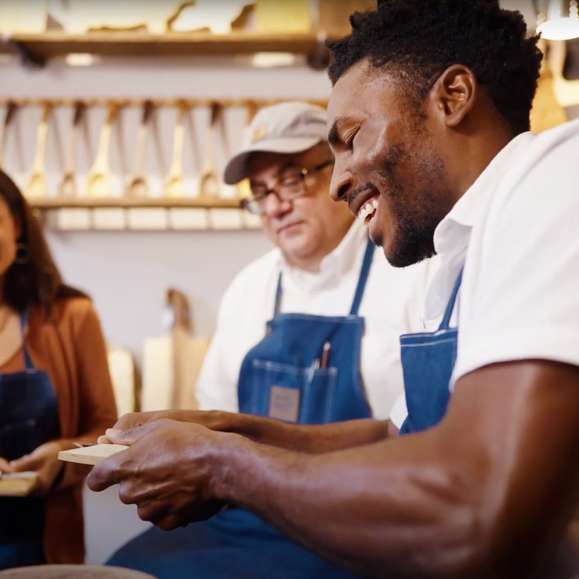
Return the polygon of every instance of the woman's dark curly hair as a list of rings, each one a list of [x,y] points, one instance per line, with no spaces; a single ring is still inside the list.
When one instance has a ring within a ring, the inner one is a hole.
[[[18,260],[11,265],[4,276],[3,299],[6,304],[18,312],[22,312],[34,305],[40,305],[48,315],[56,300],[74,297],[88,297],[84,293],[63,283],[61,275],[52,257],[39,223],[33,213],[31,208],[16,185],[7,174],[0,170],[0,199],[6,203],[11,215],[20,228],[20,235],[17,241],[24,249],[25,259]]]
[[[537,46],[537,37],[526,38],[526,25],[520,13],[501,9],[497,0],[381,0],[376,11],[351,15],[352,35],[330,44],[332,59],[329,74],[333,84],[352,66],[366,57],[375,68],[385,67],[398,76],[408,94],[421,103],[441,73],[452,64],[461,64],[470,68],[488,92],[497,110],[506,120],[516,135],[529,129],[529,115],[536,90],[542,56]]]

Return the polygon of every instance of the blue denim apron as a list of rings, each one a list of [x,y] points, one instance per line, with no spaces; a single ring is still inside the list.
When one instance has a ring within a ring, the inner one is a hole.
[[[248,352],[242,364],[238,386],[239,408],[240,412],[307,424],[316,424],[371,417],[371,412],[362,387],[360,367],[361,342],[364,331],[364,321],[358,314],[372,262],[374,245],[368,242],[349,316],[331,317],[280,313],[282,290],[281,275],[278,281],[273,319],[267,323],[266,337]],[[198,579],[253,579],[270,577],[280,579],[352,579],[354,575],[329,563],[286,536],[254,514],[242,508],[229,508],[208,521],[167,533],[152,528],[115,554],[108,564],[133,568],[150,573],[161,579],[193,578]]]
[[[57,400],[53,386],[47,372],[36,370],[26,347],[23,343],[24,370],[20,372],[0,374],[0,457],[10,461],[29,453],[45,442],[58,437],[59,432]],[[36,497],[14,498],[0,497],[0,569],[43,563],[42,535],[44,527],[44,499]],[[21,317],[21,326],[24,333],[28,317],[24,313]]]
[[[446,308],[443,319],[437,331],[433,333],[420,333],[403,335],[400,339],[405,393],[408,416],[400,430],[401,435],[421,432],[434,426],[442,420],[446,412],[450,396],[449,386],[457,355],[458,328],[450,328],[450,322],[462,280],[462,271],[458,277]]]

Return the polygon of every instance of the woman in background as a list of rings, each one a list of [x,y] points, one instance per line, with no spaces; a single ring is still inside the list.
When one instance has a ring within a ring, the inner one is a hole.
[[[39,224],[18,188],[6,174],[0,171],[0,474],[33,471],[38,475],[32,493],[24,498],[0,497],[0,569],[42,563],[81,563],[84,558],[82,503],[83,470],[71,465],[64,466],[57,458],[58,451],[74,447],[75,442],[92,441],[116,420],[116,412],[105,344],[98,319],[91,302],[86,295],[64,284],[50,253]]]

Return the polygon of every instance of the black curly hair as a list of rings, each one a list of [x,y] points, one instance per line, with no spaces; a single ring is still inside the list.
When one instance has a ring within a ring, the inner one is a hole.
[[[516,134],[529,130],[529,118],[538,79],[542,55],[537,46],[538,37],[526,37],[526,25],[520,13],[501,9],[497,0],[380,0],[376,11],[351,15],[352,35],[329,45],[332,55],[329,74],[333,84],[356,63],[367,58],[373,67],[389,69],[404,84],[404,88],[416,102],[422,102],[436,80],[445,69],[454,64],[463,64],[472,70],[481,85],[486,88],[496,108]]]

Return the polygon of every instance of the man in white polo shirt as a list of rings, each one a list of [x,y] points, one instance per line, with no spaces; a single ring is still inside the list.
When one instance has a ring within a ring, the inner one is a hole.
[[[519,13],[502,10],[497,0],[381,0],[377,10],[352,17],[352,35],[334,45],[330,73],[334,86],[329,106],[330,141],[335,157],[331,195],[365,216],[372,237],[393,265],[405,266],[437,253],[442,264],[425,301],[434,331],[408,334],[401,338],[408,415],[401,421],[401,437],[345,450],[314,454],[296,434],[291,445],[286,435],[285,449],[262,433],[257,443],[236,433],[213,431],[195,424],[157,421],[123,434],[111,433],[113,442],[130,442],[133,447],[95,468],[88,483],[97,490],[119,482],[122,498],[138,504],[143,517],[166,529],[206,516],[222,502],[243,505],[315,551],[363,576],[423,578],[513,579],[575,577],[578,564],[558,567],[557,552],[579,500],[579,121],[539,135],[529,134],[529,116],[542,58]],[[168,486],[155,484],[162,472],[176,463]],[[147,448],[168,454],[157,460]]]

